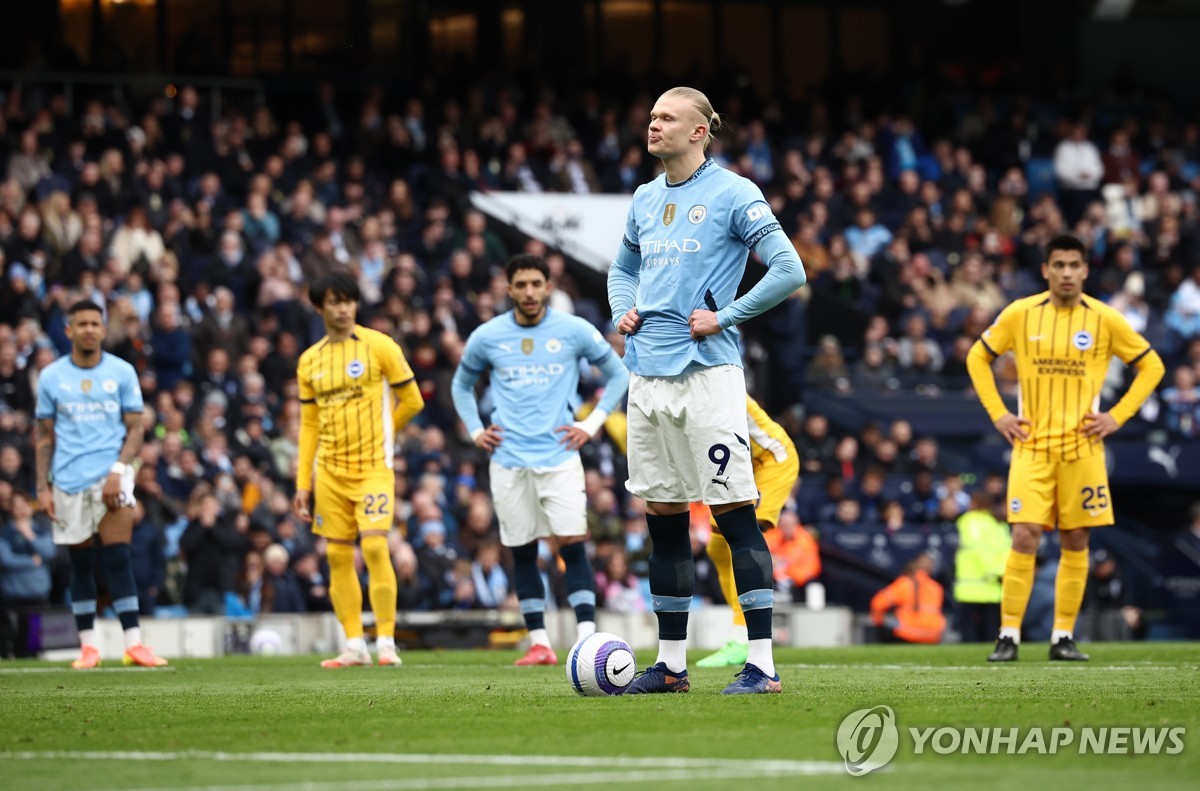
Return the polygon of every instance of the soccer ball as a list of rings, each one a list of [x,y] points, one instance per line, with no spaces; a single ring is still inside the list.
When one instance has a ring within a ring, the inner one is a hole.
[[[275,656],[281,653],[283,646],[282,638],[275,630],[260,628],[253,633],[250,639],[249,646],[252,653],[256,655],[267,656]]]
[[[608,696],[621,694],[632,681],[636,671],[636,662],[631,648],[622,638],[609,633],[597,632],[576,642],[570,650],[566,664],[566,676],[573,689],[581,696]]]

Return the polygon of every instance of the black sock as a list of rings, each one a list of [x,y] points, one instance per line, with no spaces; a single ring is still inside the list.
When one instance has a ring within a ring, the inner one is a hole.
[[[565,564],[564,579],[569,603],[574,609],[578,622],[595,621],[595,576],[588,558],[585,543],[577,542],[562,546],[558,551]]]
[[[720,530],[730,547],[736,587],[747,624],[748,639],[771,639],[772,633],[773,596],[773,565],[769,550],[757,521],[754,508],[748,505],[722,514],[716,518]]]
[[[695,585],[695,568],[692,556],[689,531],[690,515],[686,512],[664,516],[647,513],[646,517],[652,548],[649,560],[649,578],[654,610],[658,619],[660,640],[685,640],[687,635],[688,614]]]
[[[136,585],[131,562],[131,553],[129,544],[113,544],[102,547],[102,561],[108,581],[108,586],[113,605],[123,630],[139,627],[139,611]]]
[[[538,545],[536,541],[528,544],[512,548],[514,563],[514,588],[528,630],[544,629],[545,591],[542,579],[537,565]]]
[[[80,547],[72,547],[69,551],[71,570],[71,581],[70,588],[72,603],[72,608],[78,632],[94,629],[97,589],[95,574],[95,551],[92,545]]]

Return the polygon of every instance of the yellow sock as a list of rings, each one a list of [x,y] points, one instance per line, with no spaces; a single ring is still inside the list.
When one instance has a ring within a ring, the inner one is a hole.
[[[1002,607],[1001,628],[1020,629],[1026,610],[1033,585],[1035,572],[1035,555],[1023,553],[1012,550],[1008,556],[1002,586]]]
[[[376,623],[376,633],[378,637],[394,637],[397,605],[397,583],[386,537],[381,535],[362,537],[360,544],[369,574],[369,596]]]
[[[330,569],[330,595],[336,616],[344,629],[347,639],[363,638],[362,611],[362,592],[354,566],[354,546],[329,542],[327,552]]]
[[[1082,605],[1089,569],[1089,550],[1085,548],[1079,551],[1062,550],[1056,578],[1055,593],[1055,611],[1054,630],[1072,632]]]
[[[707,547],[707,552],[714,565],[724,597],[733,611],[733,622],[735,626],[746,627],[745,615],[739,603],[732,563],[731,551],[728,543],[721,534],[714,532]]]

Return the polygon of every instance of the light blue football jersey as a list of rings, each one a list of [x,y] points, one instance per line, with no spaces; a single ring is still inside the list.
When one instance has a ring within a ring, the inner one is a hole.
[[[141,413],[144,408],[138,377],[133,367],[121,358],[102,352],[100,362],[92,368],[82,368],[75,365],[67,354],[46,367],[39,378],[36,411],[37,419],[54,419],[55,443],[52,471],[54,485],[68,493],[77,493],[101,481],[117,461],[126,436],[124,413]]]
[[[636,334],[627,338],[624,362],[631,372],[646,376],[670,376],[680,374],[691,366],[742,365],[737,327],[730,327],[699,342],[691,340],[688,319],[694,309],[720,310],[734,301],[752,247],[765,236],[781,228],[756,184],[719,166],[708,158],[688,180],[678,184],[668,184],[664,173],[636,190],[628,215],[623,245],[641,260],[635,303],[643,323]]]
[[[503,440],[491,458],[504,467],[552,467],[564,463],[578,453],[560,445],[562,435],[553,429],[574,423],[581,357],[598,366],[614,351],[599,331],[584,319],[548,309],[542,321],[532,327],[518,324],[511,310],[494,318],[477,328],[468,338],[460,366],[474,379],[490,367],[492,396],[495,406],[491,422],[503,427]],[[471,399],[472,415],[459,408],[459,415],[469,430],[483,426]]]

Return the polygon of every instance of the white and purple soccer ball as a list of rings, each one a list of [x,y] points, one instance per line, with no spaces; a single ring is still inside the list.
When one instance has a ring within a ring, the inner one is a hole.
[[[569,652],[566,664],[566,676],[573,689],[581,696],[608,696],[621,694],[632,681],[636,672],[636,661],[631,648],[623,639],[610,633],[598,632],[581,639],[573,645]]]

